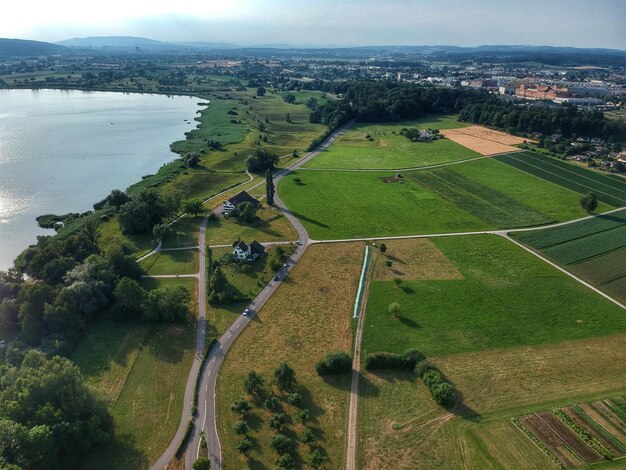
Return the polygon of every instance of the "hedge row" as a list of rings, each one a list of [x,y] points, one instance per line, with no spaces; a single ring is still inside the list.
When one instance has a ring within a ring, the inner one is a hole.
[[[320,361],[315,366],[318,375],[330,375],[346,373],[352,371],[352,357],[348,354],[344,352],[330,352]]]
[[[366,370],[388,369],[402,369],[411,370],[415,368],[417,363],[424,360],[424,355],[416,349],[409,349],[401,355],[387,352],[376,352],[368,354],[365,359],[365,366]]]
[[[415,367],[415,373],[421,378],[431,394],[432,398],[440,405],[447,407],[454,405],[457,397],[453,386],[448,382],[440,371],[431,363],[429,361],[423,360],[418,363]]]

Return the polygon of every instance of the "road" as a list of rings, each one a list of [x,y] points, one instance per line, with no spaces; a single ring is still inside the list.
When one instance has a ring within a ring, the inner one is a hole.
[[[195,422],[195,426],[188,444],[185,460],[185,469],[191,469],[193,463],[199,455],[201,432],[204,432],[208,448],[208,452],[212,465],[213,470],[222,468],[222,460],[221,447],[217,426],[216,403],[216,386],[219,370],[227,352],[238,336],[255,317],[258,311],[262,308],[307,249],[309,242],[308,232],[298,219],[285,206],[276,192],[274,199],[275,207],[282,212],[296,230],[300,244],[278,273],[278,281],[271,280],[253,300],[248,306],[251,312],[249,316],[240,315],[222,336],[212,350],[207,359],[199,384],[198,405],[198,415]],[[325,150],[352,122],[332,133],[315,151],[309,153],[288,167],[277,172],[274,177],[274,183],[277,188],[281,179]],[[203,285],[205,291],[198,299],[199,305],[206,307],[206,279],[200,279],[198,283]],[[250,190],[266,182],[262,181]],[[200,246],[205,246],[201,240]]]

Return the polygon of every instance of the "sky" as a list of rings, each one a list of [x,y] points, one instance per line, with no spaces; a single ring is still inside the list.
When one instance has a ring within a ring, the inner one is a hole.
[[[0,36],[53,42],[74,37],[125,35],[177,42],[190,41],[223,42],[245,45],[262,44],[278,44],[328,46],[382,45],[448,45],[471,46],[487,44],[515,44],[613,48],[626,50],[626,0],[309,0],[109,0],[102,2],[87,2],[83,0],[31,0],[5,3],[0,9]]]

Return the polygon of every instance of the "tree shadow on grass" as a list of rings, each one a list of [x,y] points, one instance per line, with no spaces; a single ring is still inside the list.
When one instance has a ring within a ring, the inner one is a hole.
[[[107,470],[113,468],[121,470],[143,470],[149,468],[149,462],[146,453],[136,447],[136,440],[134,436],[130,435],[116,435],[112,441],[104,445],[94,448],[86,457],[83,461],[81,468],[88,468],[92,470]]]
[[[179,363],[183,359],[185,352],[189,347],[194,345],[193,339],[193,335],[189,330],[191,326],[180,321],[179,323],[161,324],[155,324],[149,334],[146,345],[152,354],[160,360],[167,363]]]
[[[267,470],[267,467],[261,462],[252,457],[248,457],[247,462],[247,467],[251,470]]]
[[[329,226],[323,223],[317,221],[308,217],[304,216],[301,214],[294,211],[291,213],[299,219],[305,221],[323,228],[329,228]]]
[[[407,263],[401,259],[395,256],[389,255],[385,255],[387,258],[395,263],[400,264],[406,265]]]
[[[396,317],[399,322],[408,327],[413,329],[417,329],[421,328],[420,324],[411,319],[398,315]]]

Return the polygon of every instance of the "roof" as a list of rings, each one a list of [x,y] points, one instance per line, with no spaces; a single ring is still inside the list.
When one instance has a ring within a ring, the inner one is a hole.
[[[236,206],[244,202],[250,202],[258,206],[259,202],[259,201],[250,195],[245,191],[241,191],[241,192],[234,196],[228,200],[233,206]]]
[[[265,247],[261,244],[255,240],[250,244],[250,249],[251,253],[256,254],[260,254],[265,253]]]
[[[247,244],[243,241],[239,241],[233,248],[234,249],[239,248],[241,251],[246,252],[247,252],[249,248]]]

